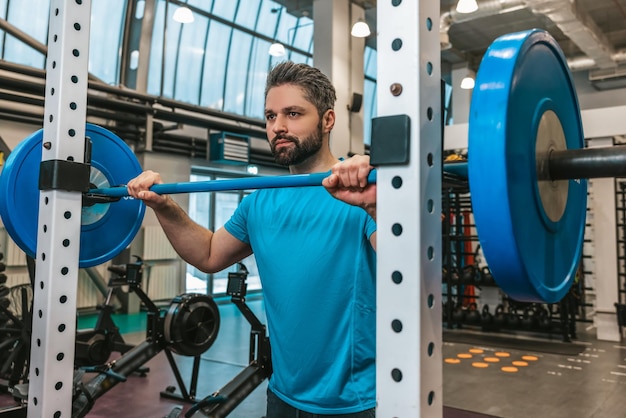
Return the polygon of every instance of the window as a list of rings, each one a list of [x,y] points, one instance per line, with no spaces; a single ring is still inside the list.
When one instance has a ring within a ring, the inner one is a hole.
[[[191,0],[186,3],[193,8],[195,21],[189,24],[181,24],[173,21],[172,16],[177,6],[170,3],[165,20],[166,0],[157,0],[152,39],[148,77],[148,93],[248,117],[263,119],[264,84],[270,65],[288,59],[298,62],[312,63],[313,34],[313,21],[307,17],[296,17],[286,12],[285,8],[275,1],[269,0],[210,1],[200,0]],[[286,46],[288,54],[284,57],[274,58],[267,53],[273,40],[278,40]]]
[[[190,217],[199,224],[213,230],[217,230],[225,224],[234,212],[241,200],[248,193],[237,191],[227,192],[195,193],[190,194],[189,213]],[[222,295],[226,293],[228,273],[238,270],[235,265],[217,273],[211,274],[204,273],[188,264],[186,278],[186,292],[205,293],[215,295]],[[262,289],[254,254],[241,261],[249,271],[247,282],[249,291]],[[190,181],[204,181],[225,179],[214,174],[202,174],[191,174]]]
[[[34,2],[27,7],[14,1],[8,3],[8,11],[5,4],[3,10],[7,10],[6,20],[14,26],[29,35],[42,44],[47,44],[48,26],[48,19],[50,7],[50,0],[39,0]],[[16,38],[8,34],[4,34],[4,42],[3,58],[8,61],[28,66],[39,68],[44,68],[45,56]]]
[[[365,79],[364,84],[363,110],[364,130],[364,143],[367,145],[371,145],[371,120],[377,116],[377,82],[376,78],[377,72],[377,51],[370,47],[366,46],[364,60],[364,75]]]
[[[119,84],[120,78],[120,63],[124,25],[127,7],[127,0],[92,0],[92,6],[91,15],[89,68],[89,72],[106,83],[114,85]]]
[[[314,23],[309,17],[297,17],[288,13],[285,7],[273,0],[189,0],[185,2],[194,10],[194,23],[182,24],[174,21],[172,17],[178,5],[164,0],[155,0],[148,8],[155,7],[147,75],[147,93],[262,120],[265,78],[271,66],[286,59],[301,63],[312,64]],[[89,72],[110,85],[119,85],[121,78],[121,57],[128,52],[123,50],[126,14],[133,2],[126,0],[93,0],[91,12]],[[0,16],[44,45],[47,43],[50,0],[29,0],[27,8],[23,7],[23,1],[0,0]],[[43,69],[45,64],[44,55],[4,32],[0,31],[0,59]],[[369,126],[371,117],[375,117],[376,75],[376,51],[366,47],[364,114],[366,143],[369,143]],[[273,57],[268,55],[269,46],[275,40],[281,41],[287,49],[287,56]],[[131,25],[141,25],[142,21],[134,19]]]
[[[118,84],[120,75],[120,57],[123,29],[127,7],[127,0],[92,0],[91,13],[98,18],[91,18],[89,37],[90,48],[89,63],[89,72],[98,78],[109,84]],[[5,18],[9,23],[30,36],[43,45],[48,44],[47,40],[49,25],[50,0],[29,0],[29,2],[0,0],[0,18]],[[1,58],[7,61],[32,67],[43,69],[45,64],[46,56],[12,36],[0,30],[0,50]]]

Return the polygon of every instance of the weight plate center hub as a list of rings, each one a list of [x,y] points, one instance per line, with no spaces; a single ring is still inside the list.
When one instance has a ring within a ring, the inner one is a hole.
[[[544,173],[548,174],[549,168],[549,159],[550,153],[556,150],[566,150],[567,146],[563,128],[557,115],[551,110],[547,110],[541,117],[537,133],[536,144],[536,162],[538,178],[548,178],[539,174]],[[565,211],[567,203],[569,184],[569,180],[559,180],[555,181],[547,180],[540,180],[538,183],[538,191],[540,202],[545,213],[551,222],[558,222],[562,217]]]

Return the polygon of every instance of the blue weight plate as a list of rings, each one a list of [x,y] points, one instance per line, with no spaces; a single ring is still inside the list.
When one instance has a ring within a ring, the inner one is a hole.
[[[0,176],[0,215],[10,237],[27,255],[34,257],[36,249],[39,200],[39,172],[43,132],[39,130],[20,142],[10,154],[6,161]],[[142,223],[146,207],[142,202],[128,198],[122,198],[119,202],[108,204],[99,204],[82,208],[79,266],[83,268],[101,264],[113,258],[128,246],[135,236]],[[142,171],[136,158],[128,146],[118,137],[110,131],[95,125],[87,124],[86,135],[92,139],[92,155],[90,181],[97,187],[109,187],[124,184]]]
[[[499,37],[488,49],[480,65],[470,108],[468,173],[473,211],[478,234],[485,258],[498,285],[515,300],[553,303],[558,301],[567,293],[574,279],[582,251],[586,211],[586,180],[569,180],[563,214],[555,220],[547,216],[539,192],[536,169],[536,140],[541,117],[547,110],[555,113],[562,127],[566,149],[583,148],[584,142],[581,119],[575,88],[565,59],[555,40],[545,31],[535,29]]]

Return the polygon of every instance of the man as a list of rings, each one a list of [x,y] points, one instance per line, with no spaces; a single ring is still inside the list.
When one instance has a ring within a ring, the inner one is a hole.
[[[172,199],[147,191],[151,185],[162,182],[159,174],[147,170],[128,184],[129,194],[144,201],[152,208],[173,246],[184,260],[205,272],[217,272],[254,253],[262,282],[272,353],[273,374],[268,385],[267,418],[313,417],[318,415],[362,418],[375,416],[375,293],[376,193],[375,186],[366,182],[371,168],[367,156],[356,156],[341,162],[330,152],[329,137],[335,122],[335,88],[320,71],[307,65],[284,62],[273,68],[267,78],[265,97],[266,132],[275,159],[295,174],[332,171],[320,187],[309,187],[259,190],[244,198],[231,219],[214,233],[194,223]]]

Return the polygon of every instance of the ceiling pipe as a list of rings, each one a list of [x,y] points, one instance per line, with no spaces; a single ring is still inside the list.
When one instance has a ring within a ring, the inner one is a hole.
[[[598,69],[598,67],[594,59],[587,56],[581,56],[568,59],[568,65],[571,71],[583,71],[587,70]],[[626,63],[626,50],[621,50],[611,54],[611,58],[615,65],[614,65],[609,68],[614,68],[621,63]]]
[[[616,62],[613,57],[615,51],[610,42],[587,13],[577,7],[577,2],[569,0],[526,0],[527,5],[533,13],[544,15],[552,21],[585,55],[593,60],[596,68],[611,68],[616,66]]]
[[[465,14],[459,13],[453,8],[443,13],[440,18],[440,39],[441,49],[445,50],[452,47],[449,40],[448,31],[453,24],[490,16],[516,11],[522,8],[529,8],[533,13],[543,15],[549,19],[586,55],[568,60],[568,65],[572,71],[580,71],[601,68],[614,68],[618,63],[626,61],[626,51],[615,51],[606,37],[592,20],[589,15],[578,8],[575,1],[569,0],[488,0],[478,2],[478,9],[475,13]]]
[[[441,49],[445,50],[453,47],[449,41],[448,32],[453,24],[490,16],[506,13],[518,10],[526,7],[524,0],[490,0],[478,2],[478,10],[472,13],[458,13],[454,6],[447,11],[442,13],[440,17],[440,37]]]

